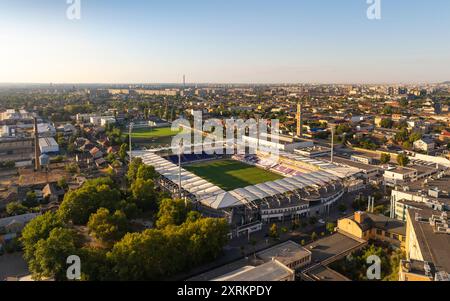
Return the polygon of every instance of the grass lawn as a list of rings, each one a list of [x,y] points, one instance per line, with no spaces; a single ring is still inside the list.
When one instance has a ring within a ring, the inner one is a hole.
[[[132,138],[139,139],[157,138],[164,137],[168,137],[177,135],[180,131],[172,131],[170,127],[165,127],[167,128],[146,128],[134,129],[132,132]],[[128,135],[128,132],[124,131],[123,134],[124,136]]]
[[[248,186],[270,181],[273,181],[284,178],[284,177],[262,169],[249,165],[233,160],[219,160],[215,161],[203,162],[185,166],[183,166],[185,169],[201,177],[227,191]]]

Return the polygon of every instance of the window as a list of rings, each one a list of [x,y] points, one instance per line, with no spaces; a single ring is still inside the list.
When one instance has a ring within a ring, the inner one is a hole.
[[[377,235],[382,236],[383,235],[383,231],[379,229],[377,229],[376,232]]]
[[[393,239],[398,240],[399,240],[399,236],[397,234],[393,234],[392,237]]]

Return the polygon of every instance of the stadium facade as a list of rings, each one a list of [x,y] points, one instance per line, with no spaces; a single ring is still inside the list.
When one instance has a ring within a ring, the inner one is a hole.
[[[175,195],[179,195],[181,181],[181,195],[189,200],[194,204],[195,208],[207,216],[227,218],[233,230],[231,236],[243,235],[260,230],[263,223],[288,220],[293,220],[316,215],[326,214],[347,191],[354,191],[356,186],[362,183],[357,179],[361,171],[355,168],[338,166],[334,164],[286,152],[281,152],[277,161],[272,160],[262,152],[251,156],[233,156],[232,159],[241,161],[285,176],[285,178],[278,180],[226,191],[202,178],[182,168],[180,177],[180,168],[178,164],[178,156],[164,157],[150,150],[145,151],[133,151],[132,156],[141,158],[145,164],[153,166],[160,176],[157,182],[158,186]],[[181,164],[218,159],[218,156],[202,155],[182,155]]]

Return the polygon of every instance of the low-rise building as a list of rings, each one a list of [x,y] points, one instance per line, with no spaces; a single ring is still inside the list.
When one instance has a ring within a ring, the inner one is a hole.
[[[423,138],[414,142],[413,145],[414,149],[417,150],[425,152],[428,152],[434,149],[436,144],[435,144],[434,140],[427,138]]]
[[[411,183],[405,186],[399,186],[394,188],[391,192],[391,208],[394,208],[392,217],[406,222],[406,217],[407,209],[432,209],[438,211],[450,211],[450,177],[440,174],[433,176],[434,177]]]
[[[408,209],[407,213],[406,232],[406,242],[405,247],[407,259],[401,262],[399,273],[399,279],[402,281],[450,281],[450,232],[448,215],[444,212],[440,212],[429,209],[415,210],[417,209]]]
[[[39,123],[38,125],[38,129],[39,137],[54,137],[56,134],[56,129],[52,124],[46,123]]]
[[[20,215],[16,216],[8,217],[0,219],[0,247],[5,243],[6,243],[10,240],[14,239],[20,233],[27,223],[38,216],[40,214],[34,213],[30,213],[28,214]]]
[[[403,249],[406,241],[406,228],[404,223],[395,219],[392,219],[383,215],[379,215],[367,212],[357,211],[354,216],[338,220],[338,224],[337,228],[340,233],[366,240],[373,239],[387,242],[392,245]]]
[[[45,138],[39,138],[39,146],[41,154],[55,154],[59,153],[59,146],[55,139],[53,138],[47,137]]]
[[[389,186],[393,187],[397,185],[403,185],[414,181],[417,180],[417,176],[418,174],[417,170],[411,168],[401,167],[395,167],[384,171],[384,180],[386,185]]]
[[[254,257],[239,260],[189,279],[191,281],[246,281],[295,281],[295,272],[310,264],[312,253],[305,248],[292,241],[288,241],[256,253]]]
[[[290,269],[278,261],[277,260],[273,260],[258,266],[246,266],[234,271],[214,279],[211,281],[230,281],[234,282],[239,281],[243,281],[247,282],[252,281],[295,281],[295,271]]]

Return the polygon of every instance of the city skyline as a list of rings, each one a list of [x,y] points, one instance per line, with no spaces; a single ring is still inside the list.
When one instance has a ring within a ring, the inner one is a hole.
[[[381,20],[368,20],[366,13],[369,4],[362,0],[354,0],[341,3],[334,1],[285,1],[274,3],[263,1],[228,1],[224,3],[205,1],[186,3],[179,1],[133,1],[125,5],[119,1],[81,1],[81,19],[71,21],[66,18],[67,1],[49,0],[36,2],[23,0],[16,1],[2,0],[0,4],[0,35],[7,46],[0,49],[0,83],[86,83],[120,84],[127,83],[182,83],[186,73],[186,83],[261,84],[309,83],[360,84],[396,84],[437,83],[450,80],[450,71],[446,66],[450,65],[449,19],[445,18],[450,7],[448,1],[434,1],[433,6],[421,1],[382,1]]]

